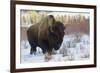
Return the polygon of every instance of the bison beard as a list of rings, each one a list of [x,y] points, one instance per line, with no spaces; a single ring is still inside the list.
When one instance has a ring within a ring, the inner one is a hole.
[[[63,23],[60,22],[55,20],[53,16],[51,15],[48,16],[44,18],[39,22],[38,23],[31,26],[27,31],[27,35],[29,43],[31,47],[30,54],[34,54],[32,53],[36,54],[36,48],[37,46],[41,48],[43,52],[43,54],[46,54],[45,59],[49,59],[48,60],[52,57],[51,56],[53,49],[58,50],[60,47],[63,40],[64,32],[64,27]]]

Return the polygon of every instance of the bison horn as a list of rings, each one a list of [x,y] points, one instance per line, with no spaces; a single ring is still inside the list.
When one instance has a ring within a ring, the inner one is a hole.
[[[52,28],[52,27],[49,26],[50,33],[51,31],[53,33],[54,32]]]

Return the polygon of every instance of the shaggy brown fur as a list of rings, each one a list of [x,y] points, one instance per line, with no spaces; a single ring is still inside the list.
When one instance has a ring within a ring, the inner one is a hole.
[[[31,47],[30,54],[34,53],[35,55],[36,53],[36,48],[38,45],[41,49],[42,48],[43,53],[46,53],[51,54],[52,53],[52,49],[58,50],[60,47],[63,40],[64,32],[64,27],[63,23],[60,22],[55,20],[53,16],[51,15],[48,16],[44,18],[39,22],[37,24],[33,25],[28,29],[27,34],[28,40],[30,44]]]

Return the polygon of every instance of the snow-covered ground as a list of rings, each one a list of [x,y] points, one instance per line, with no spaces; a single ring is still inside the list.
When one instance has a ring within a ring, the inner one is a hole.
[[[48,61],[51,62],[66,61],[70,61],[81,60],[85,60],[89,59],[90,53],[89,49],[90,51],[90,39],[89,35],[83,34],[85,35],[78,35],[74,34],[72,35],[65,35],[63,39],[63,42],[60,48],[56,53],[57,54],[53,54],[51,59]],[[21,63],[31,63],[40,62],[38,63],[43,62],[45,62],[45,58],[44,58],[45,56],[42,52],[41,48],[37,47],[37,50],[36,55],[32,54],[34,55],[30,55],[30,46],[27,40],[23,40],[25,41],[21,41]]]

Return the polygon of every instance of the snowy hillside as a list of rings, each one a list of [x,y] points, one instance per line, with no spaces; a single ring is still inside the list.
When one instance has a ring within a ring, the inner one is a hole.
[[[49,60],[49,62],[53,62],[64,61],[70,61],[81,60],[85,60],[89,59],[90,53],[89,49],[90,51],[90,40],[89,35],[86,35],[86,34],[79,36],[81,35],[72,34],[74,35],[65,35],[63,39],[63,42],[60,48],[56,53],[57,54],[53,54],[51,60]],[[21,63],[31,63],[40,62],[38,63],[43,62],[45,62],[44,56],[42,52],[41,48],[37,47],[37,53],[36,51],[37,55],[30,55],[30,46],[27,40],[25,41],[26,40],[22,41],[21,42]]]

